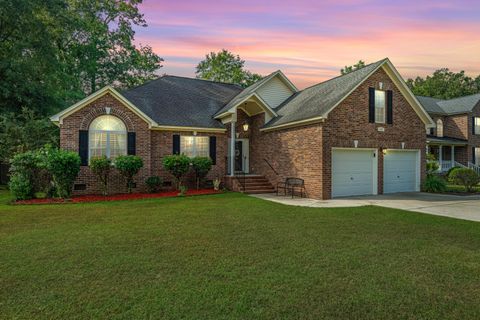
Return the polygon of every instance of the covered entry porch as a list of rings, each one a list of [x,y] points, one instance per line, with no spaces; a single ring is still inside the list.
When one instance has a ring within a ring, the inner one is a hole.
[[[452,168],[456,166],[468,166],[467,142],[466,140],[444,137],[439,137],[427,136],[427,154],[431,154],[438,163],[439,165],[439,172],[446,172]]]

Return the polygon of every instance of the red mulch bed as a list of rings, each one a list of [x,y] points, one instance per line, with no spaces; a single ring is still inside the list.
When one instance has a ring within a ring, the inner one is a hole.
[[[178,191],[167,191],[169,192],[151,193],[143,193],[121,194],[111,195],[107,196],[97,195],[92,195],[78,196],[72,197],[69,201],[59,198],[38,199],[20,200],[13,203],[17,204],[48,204],[71,203],[83,203],[103,201],[137,200],[138,199],[162,198],[167,197],[177,197],[179,193]],[[215,194],[221,193],[220,191],[216,191],[212,189],[202,189],[198,190],[189,190],[186,192],[186,196],[202,195]]]

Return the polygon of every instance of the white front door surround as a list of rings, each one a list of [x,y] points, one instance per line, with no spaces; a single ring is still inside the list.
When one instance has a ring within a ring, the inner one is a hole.
[[[332,197],[352,196],[361,195],[370,195],[378,193],[378,153],[377,149],[352,148],[332,148],[332,161],[331,176]]]
[[[249,173],[249,139],[247,138],[236,138],[234,139],[234,143],[232,145],[232,140],[230,137],[228,140],[228,164],[230,175],[233,176],[235,175],[235,155],[236,151],[235,146],[235,142],[237,142],[241,141],[242,143],[242,151],[241,153],[243,158],[242,161],[242,171],[245,173]]]

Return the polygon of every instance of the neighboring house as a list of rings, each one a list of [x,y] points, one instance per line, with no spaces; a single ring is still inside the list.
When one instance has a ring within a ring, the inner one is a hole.
[[[480,94],[476,94],[448,100],[444,100],[427,97],[417,96],[419,101],[434,120],[436,126],[427,130],[427,140],[428,152],[432,153],[439,162],[441,171],[444,172],[457,165],[469,166],[475,168],[480,165]]]
[[[161,175],[167,182],[173,179],[162,167],[162,158],[168,154],[183,153],[189,156],[210,156],[215,163],[208,179],[220,178],[233,190],[244,189],[249,192],[270,192],[276,183],[288,177],[304,178],[308,197],[323,199],[348,195],[377,194],[405,191],[418,191],[425,174],[426,141],[425,130],[434,126],[432,119],[408,88],[390,61],[385,59],[353,72],[332,79],[299,91],[281,71],[274,72],[246,89],[234,85],[173,76],[165,76],[121,93],[110,87],[104,88],[51,118],[60,128],[62,148],[79,152],[82,160],[81,172],[75,184],[75,193],[92,193],[100,191],[98,183],[88,168],[89,157],[97,155],[137,154],[143,158],[145,165],[136,178],[138,192],[145,190],[144,180],[150,175]],[[116,174],[112,179],[111,192],[125,192],[125,183]]]

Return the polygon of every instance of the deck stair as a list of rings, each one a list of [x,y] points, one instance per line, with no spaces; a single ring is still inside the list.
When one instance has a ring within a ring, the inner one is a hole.
[[[261,175],[246,175],[244,176],[237,176],[237,181],[241,191],[248,194],[273,193],[275,190],[273,186],[268,179]]]

